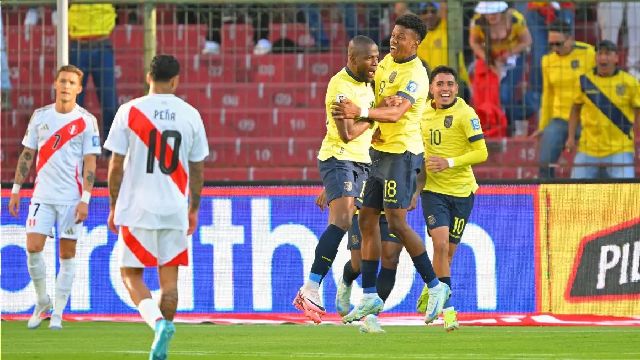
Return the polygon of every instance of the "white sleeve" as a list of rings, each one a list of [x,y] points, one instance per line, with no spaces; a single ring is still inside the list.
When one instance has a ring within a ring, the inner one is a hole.
[[[197,111],[196,111],[197,121],[195,121],[194,136],[194,141],[189,154],[189,161],[194,162],[198,162],[202,161],[209,155],[209,151],[208,142],[202,119]]]
[[[83,134],[83,155],[92,154],[101,154],[100,139],[99,131],[97,125],[97,121],[95,117],[91,116],[89,119],[85,119],[86,125],[87,125]]]
[[[118,110],[115,116],[107,138],[104,144],[104,148],[120,155],[126,155],[129,147],[129,142],[128,135],[129,129],[127,120],[130,107],[126,106],[121,106]]]
[[[36,124],[37,123],[36,119],[37,117],[35,112],[30,120],[22,142],[22,145],[28,148],[33,149],[38,149],[38,142]]]

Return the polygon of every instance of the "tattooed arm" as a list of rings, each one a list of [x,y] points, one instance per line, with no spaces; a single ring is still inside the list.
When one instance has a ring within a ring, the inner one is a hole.
[[[84,155],[83,176],[83,198],[85,192],[91,193],[94,185],[96,168],[96,155],[92,154]],[[85,201],[81,200],[78,204],[76,208],[76,217],[75,219],[76,223],[80,223],[86,219],[88,215],[88,200]]]
[[[118,232],[114,222],[114,214],[116,203],[122,182],[124,169],[124,156],[113,152],[109,163],[108,176],[109,200],[110,210],[108,220],[108,226],[116,235]]]
[[[198,162],[189,162],[189,187],[190,191],[189,214],[189,222],[188,235],[193,234],[197,225],[197,217],[200,205],[201,195],[201,191],[203,186],[204,161]]]
[[[31,168],[37,150],[26,147],[25,146],[19,158],[17,167],[15,172],[14,183],[20,186],[23,184],[27,177]],[[12,216],[17,217],[19,212],[20,195],[18,190],[18,193],[12,193],[10,199],[8,207],[9,207],[9,211]]]

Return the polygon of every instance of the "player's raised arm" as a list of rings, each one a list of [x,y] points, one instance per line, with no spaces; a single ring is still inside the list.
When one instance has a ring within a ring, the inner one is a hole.
[[[19,158],[15,173],[14,182],[8,208],[9,206],[9,211],[12,216],[17,217],[19,212],[20,194],[19,192],[21,187],[29,173],[31,167],[37,150],[26,147],[25,146]]]
[[[116,203],[122,182],[124,170],[124,156],[113,152],[109,163],[108,174],[109,203],[110,209],[108,220],[108,226],[110,230],[117,234],[118,233],[114,221],[114,215]]]
[[[189,206],[189,225],[187,233],[189,235],[193,234],[197,225],[197,217],[200,205],[201,197],[201,193],[204,181],[204,160],[199,162],[189,162],[189,189],[190,193]]]

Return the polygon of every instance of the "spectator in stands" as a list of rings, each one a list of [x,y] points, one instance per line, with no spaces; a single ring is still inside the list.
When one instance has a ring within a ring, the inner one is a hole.
[[[115,64],[113,47],[109,37],[115,26],[116,18],[115,8],[110,4],[72,4],[69,8],[68,19],[70,43],[69,42],[70,54],[69,61],[81,69],[85,73],[82,85],[85,89],[89,76],[92,76],[97,92],[98,98],[102,108],[102,129],[101,134],[106,137],[110,130],[117,106],[117,98],[114,68]],[[83,107],[86,91],[78,95],[78,104]]]
[[[548,52],[547,42],[548,32],[548,25],[557,18],[559,18],[570,24],[574,24],[574,6],[573,2],[564,2],[530,1],[528,2],[516,2],[514,6],[519,11],[524,14],[526,22],[532,38],[531,49],[531,63],[529,68],[528,87],[531,104],[535,109],[539,108],[542,89],[541,58]]]
[[[611,40],[614,44],[618,44],[618,36],[622,23],[623,19],[626,19],[628,42],[627,64],[628,72],[640,81],[640,1],[618,2],[603,2],[598,3],[598,22],[600,29],[601,39],[606,39]]]
[[[329,39],[323,27],[323,22],[322,22],[320,9],[317,4],[306,3],[298,5],[299,10],[302,16],[303,15],[308,27],[310,33],[314,40],[314,45],[317,50],[327,50],[330,44]]]
[[[567,139],[568,131],[568,121],[571,111],[571,107],[578,91],[575,84],[579,77],[592,69],[595,64],[595,51],[591,45],[574,41],[571,25],[561,19],[557,19],[549,25],[548,44],[551,52],[542,58],[542,68],[543,88],[538,129],[531,137],[542,136],[539,146],[539,178],[551,178],[555,176],[554,166],[560,156]]]
[[[272,49],[272,45],[269,39],[269,34],[270,14],[272,10],[270,6],[253,4],[245,8],[239,8],[234,5],[200,5],[186,4],[178,8],[178,22],[185,24],[206,24],[208,28],[206,40],[202,53],[215,55],[220,54],[221,48],[221,33],[223,22],[233,22],[244,23],[246,14],[250,19],[253,27],[254,46],[253,55],[262,55],[270,53]]]
[[[608,40],[603,40],[598,44],[596,58],[596,68],[580,76],[576,84],[577,92],[569,121],[566,149],[572,152],[576,146],[575,135],[579,119],[582,126],[579,144],[572,171],[571,177],[575,179],[596,178],[599,174],[599,165],[604,164],[608,178],[634,178],[634,123],[638,132],[640,120],[640,86],[637,80],[628,73],[617,68],[619,59],[617,44]]]
[[[422,61],[426,62],[431,70],[440,65],[448,66],[448,40],[447,29],[446,8],[437,2],[432,1],[423,4],[418,14],[427,27],[427,34],[418,47],[417,53]]]
[[[469,42],[476,58],[475,76],[479,76],[491,70],[498,75],[499,81],[500,102],[512,127],[516,121],[524,121],[535,112],[535,108],[527,104],[527,97],[522,95],[522,101],[517,101],[516,97],[524,79],[524,56],[525,52],[531,44],[531,37],[522,14],[516,10],[509,8],[507,3],[503,1],[480,1],[475,9],[476,15],[471,19]]]
[[[1,94],[1,108],[4,110],[10,109],[12,107],[10,97],[11,83],[9,75],[9,69],[6,49],[5,48],[5,44],[3,28],[3,20],[1,10],[0,11],[0,74],[1,78],[0,82]]]

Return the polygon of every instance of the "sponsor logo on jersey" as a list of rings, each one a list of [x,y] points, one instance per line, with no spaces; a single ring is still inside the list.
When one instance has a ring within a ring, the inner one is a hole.
[[[450,128],[452,125],[453,120],[453,116],[451,115],[446,115],[444,119],[444,124],[445,128]]]

